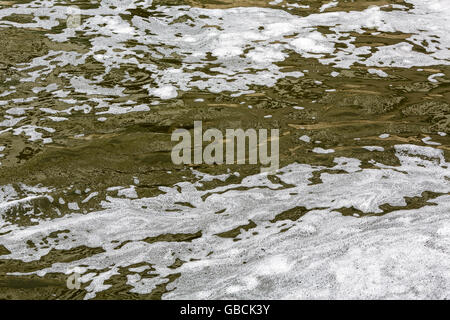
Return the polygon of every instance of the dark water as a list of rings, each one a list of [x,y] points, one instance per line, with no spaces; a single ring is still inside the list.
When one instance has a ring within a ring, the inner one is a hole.
[[[449,195],[450,71],[449,5],[445,0],[369,1],[108,1],[0,1],[0,297],[33,299],[314,298],[450,298],[450,208]],[[259,175],[261,164],[175,165],[171,159],[173,130],[184,128],[192,132],[194,121],[202,121],[204,129],[279,129],[279,172]],[[74,273],[79,275],[80,289],[70,287]]]

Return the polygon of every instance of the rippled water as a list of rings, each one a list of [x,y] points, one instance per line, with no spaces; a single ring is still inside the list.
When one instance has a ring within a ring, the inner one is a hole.
[[[38,299],[164,299],[365,298],[448,299],[450,290],[450,173],[449,165],[450,102],[450,2],[445,0],[337,1],[256,1],[161,0],[53,1],[0,1],[0,297]],[[195,120],[202,120],[204,128],[280,129],[280,169],[274,174],[259,174],[260,165],[173,165],[171,133],[178,128],[192,129]],[[75,273],[79,275],[80,289],[69,288],[66,281]]]

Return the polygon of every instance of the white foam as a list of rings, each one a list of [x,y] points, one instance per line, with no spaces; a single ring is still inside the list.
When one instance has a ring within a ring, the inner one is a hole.
[[[310,137],[306,135],[303,135],[298,139],[304,142],[309,143],[311,141]]]
[[[425,144],[432,145],[441,145],[441,144],[437,142],[431,141],[432,138],[428,136],[429,137],[426,137],[422,139],[421,138],[422,142],[424,142]]]
[[[198,190],[194,183],[181,182],[172,187],[160,188],[164,193],[153,198],[130,199],[108,197],[102,204],[105,210],[83,214],[73,214],[48,221],[39,220],[37,225],[19,229],[13,225],[2,225],[0,241],[12,253],[2,258],[34,261],[49,252],[50,248],[39,244],[40,239],[51,232],[68,229],[67,239],[61,238],[49,244],[51,248],[68,249],[83,245],[103,248],[105,252],[70,262],[59,262],[36,272],[42,275],[51,272],[66,272],[80,266],[90,266],[82,270],[86,281],[92,281],[87,288],[86,298],[93,298],[96,292],[109,288],[104,282],[118,272],[118,268],[142,262],[150,263],[158,275],[149,281],[133,275],[129,282],[133,287],[133,292],[148,293],[159,283],[167,281],[164,277],[174,272],[181,273],[180,278],[168,286],[169,293],[164,294],[164,298],[198,298],[197,293],[208,298],[412,298],[446,298],[450,289],[448,262],[450,257],[448,227],[450,219],[450,198],[446,194],[428,202],[436,205],[413,209],[406,209],[405,197],[421,196],[424,191],[436,192],[445,194],[450,192],[448,163],[444,160],[442,150],[411,145],[395,145],[400,166],[390,166],[374,163],[375,169],[361,169],[359,159],[335,158],[336,166],[327,169],[343,171],[348,173],[320,173],[321,183],[311,184],[309,180],[314,172],[326,169],[302,164],[292,164],[280,169],[277,175],[283,182],[294,186],[287,188],[269,181],[265,174],[246,177],[240,184],[230,184],[209,190]],[[145,242],[140,240],[166,233],[194,233],[202,231],[202,236],[190,242]],[[400,209],[381,217],[354,218],[341,216],[335,209],[350,208],[364,212],[380,213],[383,203]],[[311,211],[295,222],[289,220],[270,222],[277,214],[302,205]],[[215,234],[248,224],[251,219],[257,226],[247,231],[241,230],[240,241],[219,237]],[[1,194],[9,204],[18,198],[12,187],[3,187]],[[176,257],[187,262],[176,270],[169,269]],[[36,250],[26,246],[27,239],[36,243]],[[178,204],[189,202],[193,207]],[[129,242],[118,248],[117,243]],[[213,214],[224,208],[223,214]]]
[[[388,74],[382,70],[370,68],[369,70],[368,68],[368,72],[371,74],[375,74],[379,76],[380,77],[388,77]]]
[[[149,92],[154,95],[162,99],[171,99],[177,97],[178,94],[176,89],[174,86],[168,85],[160,88],[154,89],[150,89]]]
[[[63,73],[59,75],[71,83],[61,90],[56,83],[32,88],[35,93],[46,91],[59,98],[64,98],[73,93],[83,93],[99,105],[95,107],[85,104],[83,111],[89,113],[93,108],[110,107],[110,96],[122,97],[127,95],[122,83],[137,81],[127,73],[115,87],[105,87],[100,84],[112,69],[119,68],[124,64],[132,66],[151,76],[142,86],[151,94],[163,100],[177,98],[181,92],[193,89],[208,90],[215,93],[229,91],[232,97],[253,92],[251,85],[274,86],[279,79],[287,77],[302,77],[305,73],[298,71],[286,72],[277,64],[288,58],[290,49],[305,58],[312,58],[337,69],[350,67],[356,63],[370,67],[367,72],[384,77],[388,75],[379,68],[394,67],[404,68],[450,64],[450,25],[448,21],[450,6],[444,0],[407,0],[414,8],[397,5],[391,6],[392,10],[386,11],[376,6],[360,11],[340,11],[315,13],[302,17],[274,8],[241,7],[226,9],[208,9],[183,6],[151,6],[149,2],[128,1],[126,5],[116,0],[100,2],[98,8],[80,9],[82,20],[76,31],[80,37],[89,36],[90,44],[89,51],[51,50],[46,54],[14,67],[30,76],[21,78],[22,82],[32,82],[53,72],[59,67],[71,66],[78,67],[91,58],[104,66],[104,72],[91,79],[78,75]],[[50,31],[68,16],[67,8],[52,5],[55,1],[44,1],[45,5],[40,2],[33,1],[0,9],[0,18],[15,14],[29,14],[35,17],[34,22],[24,23],[2,20],[3,25],[19,28],[39,28]],[[381,32],[385,33],[396,32],[410,35],[404,40],[391,45],[378,44],[375,48],[354,45],[358,38],[351,34],[375,36]],[[109,113],[124,113],[140,111],[149,111],[147,106],[131,108],[127,102],[112,105]],[[74,28],[46,34],[51,40],[63,42],[74,36]],[[129,14],[126,8],[142,8],[150,14],[148,18]],[[22,119],[5,117],[0,125],[15,128]],[[154,61],[175,57],[180,61],[176,66],[160,65]],[[323,5],[319,11],[338,5],[336,0]],[[429,80],[434,83],[441,74],[430,75]],[[317,30],[325,26],[330,31],[324,34]],[[4,91],[0,96],[7,96],[16,91]],[[182,17],[188,18],[188,23],[178,21]],[[424,50],[416,51],[413,46],[421,46]],[[72,104],[74,99],[65,99],[66,103]],[[211,73],[203,72],[209,66]],[[366,29],[376,29],[368,34]],[[332,76],[337,76],[338,71],[333,71]],[[205,58],[212,55],[212,62]],[[133,48],[128,43],[137,43]]]
[[[380,151],[380,152],[384,151],[384,148],[379,146],[365,146],[361,147],[369,151]]]
[[[438,83],[439,81],[434,78],[438,77],[442,77],[446,75],[442,73],[435,73],[437,74],[430,75],[428,78],[429,81],[433,83]]]
[[[332,149],[326,149],[319,147],[317,147],[312,150],[312,151],[316,153],[323,154],[333,153],[336,152]],[[317,142],[315,143],[321,143],[319,142],[315,141]]]
[[[325,10],[330,8],[335,7],[338,5],[338,1],[333,1],[322,5],[319,9],[320,12],[324,12]]]

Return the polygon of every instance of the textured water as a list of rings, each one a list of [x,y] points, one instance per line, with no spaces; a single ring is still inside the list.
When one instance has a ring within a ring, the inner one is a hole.
[[[347,1],[171,1],[0,1],[0,297],[39,299],[162,299],[281,298],[448,299],[450,294],[450,179],[449,158],[450,110],[450,4],[447,0]],[[280,129],[280,169],[274,175],[259,174],[259,165],[174,165],[171,160],[171,132],[179,127],[191,130],[196,120],[202,120],[204,128]],[[68,289],[66,280],[75,273],[80,274],[81,289]]]

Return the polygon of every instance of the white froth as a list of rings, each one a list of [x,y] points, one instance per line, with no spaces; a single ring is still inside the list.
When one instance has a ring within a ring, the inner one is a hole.
[[[332,149],[326,149],[319,147],[317,147],[312,150],[312,151],[316,153],[323,154],[333,153],[336,152]],[[316,143],[320,143],[320,141],[316,141]]]
[[[69,237],[49,244],[56,249],[68,249],[83,245],[103,248],[105,252],[75,261],[58,263],[37,272],[41,275],[51,272],[67,272],[83,265],[90,268],[80,269],[89,283],[86,298],[93,298],[97,292],[109,288],[104,282],[118,272],[118,268],[142,262],[150,263],[158,275],[150,280],[131,274],[129,280],[133,292],[148,293],[169,274],[180,271],[181,276],[169,286],[164,298],[237,298],[447,298],[450,286],[449,265],[450,258],[448,225],[450,220],[449,171],[441,149],[410,145],[395,145],[400,166],[390,166],[374,163],[375,169],[361,169],[359,159],[335,158],[336,165],[327,170],[344,170],[345,174],[320,173],[321,184],[313,184],[308,180],[316,172],[326,168],[300,164],[292,164],[280,169],[277,175],[285,184],[294,185],[287,188],[270,181],[265,174],[246,177],[241,183],[217,187],[211,190],[198,190],[193,183],[181,182],[173,187],[162,187],[163,194],[152,198],[130,199],[108,197],[102,204],[105,210],[82,215],[74,214],[48,221],[42,220],[36,225],[25,229],[3,224],[0,241],[12,253],[2,258],[34,261],[51,250],[39,244],[40,239],[50,232],[69,229]],[[148,243],[140,240],[166,233],[194,233],[201,230],[203,236],[190,242],[162,242]],[[355,218],[342,215],[335,210],[342,208],[354,208],[356,212],[381,213],[380,206],[387,204],[399,209],[384,216]],[[421,196],[424,190],[443,194],[419,209],[406,209],[405,197]],[[299,206],[311,210],[297,221],[286,220],[270,223],[277,214]],[[257,226],[247,231],[241,230],[238,242],[219,237],[215,234],[248,224],[251,219]],[[8,186],[0,188],[0,197],[9,206],[14,205],[18,195],[13,188]],[[169,268],[176,257],[187,262],[175,271]],[[27,240],[32,240],[38,246],[32,250],[25,245]],[[192,207],[177,204],[191,202]],[[118,248],[116,243],[129,242]],[[209,176],[197,173],[204,178],[211,180]],[[221,214],[213,214],[222,209],[226,210]]]
[[[368,68],[368,72],[371,74],[375,74],[379,76],[380,77],[388,77],[388,74],[385,72],[381,70],[377,69],[370,68],[369,70]]]
[[[320,12],[324,12],[325,10],[330,8],[335,7],[338,5],[338,1],[333,1],[322,5],[319,9]]]
[[[298,139],[304,142],[309,143],[311,140],[309,136],[305,135],[302,136]]]
[[[365,146],[361,147],[369,151],[380,151],[380,152],[384,151],[384,148],[379,146]]]
[[[175,87],[170,85],[168,85],[160,88],[154,89],[150,89],[149,92],[155,96],[156,96],[162,99],[171,99],[177,97],[177,91]]]
[[[79,37],[89,36],[91,46],[88,52],[50,50],[46,55],[33,58],[32,62],[17,66],[18,71],[30,74],[28,78],[24,77],[20,81],[34,82],[40,77],[44,77],[59,67],[81,65],[91,58],[102,64],[106,72],[90,80],[79,75],[59,74],[70,81],[70,87],[60,89],[56,83],[32,88],[34,93],[47,92],[61,99],[76,91],[87,95],[124,96],[125,88],[118,84],[113,88],[103,87],[100,83],[111,70],[124,64],[132,65],[150,75],[149,83],[142,84],[151,94],[163,100],[176,98],[184,91],[196,89],[218,92],[229,91],[233,97],[252,92],[250,85],[274,86],[279,79],[287,77],[303,77],[303,72],[285,72],[276,64],[289,57],[291,49],[303,57],[318,59],[319,63],[331,65],[336,68],[348,68],[357,63],[369,67],[368,72],[385,78],[387,74],[379,68],[393,67],[408,68],[420,66],[450,65],[450,25],[448,21],[450,5],[444,0],[406,0],[412,5],[412,9],[399,5],[391,6],[392,10],[385,11],[376,6],[360,11],[340,11],[315,13],[304,17],[293,15],[283,10],[268,8],[242,7],[226,9],[207,9],[182,6],[151,6],[150,2],[130,1],[125,5],[119,1],[101,1],[98,8],[79,10],[82,17],[81,25],[76,29]],[[35,21],[27,23],[2,20],[3,25],[19,28],[40,28],[48,30],[55,27],[69,15],[67,8],[52,5],[53,1],[45,1],[45,6],[40,2],[34,1],[0,9],[0,18],[15,14],[30,14],[35,16]],[[376,50],[368,46],[355,46],[357,38],[351,34],[364,34],[371,36],[394,32],[409,34],[405,40],[391,45],[377,45]],[[115,114],[148,110],[147,106],[133,107],[116,104],[107,112]],[[63,42],[74,36],[74,29],[69,28],[57,33],[46,34],[51,40]],[[161,66],[151,61],[176,57],[181,63],[176,67]],[[0,125],[8,127],[17,127],[25,119],[5,116]],[[150,17],[131,16],[125,8],[141,8],[149,11]],[[109,105],[108,98],[90,98],[101,108]],[[337,6],[339,1],[332,1],[323,5],[319,11]],[[436,82],[443,74],[437,73],[429,76],[429,81]],[[215,74],[203,72],[210,62],[215,65],[209,70]],[[0,97],[6,97],[15,91],[0,92]],[[318,27],[328,27],[330,32],[323,34]],[[85,104],[83,111],[89,113],[93,108]],[[123,81],[135,81],[129,74]],[[124,43],[138,43],[134,48]],[[414,50],[414,46],[424,47],[419,51]],[[178,21],[186,17],[190,23]],[[206,59],[209,54],[213,57],[213,62]],[[15,102],[10,99],[0,104]],[[368,34],[366,29],[376,29]],[[334,71],[331,76],[337,76],[338,72]],[[50,19],[41,19],[44,15]]]

